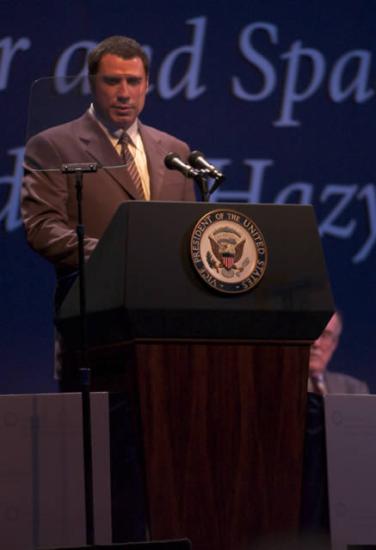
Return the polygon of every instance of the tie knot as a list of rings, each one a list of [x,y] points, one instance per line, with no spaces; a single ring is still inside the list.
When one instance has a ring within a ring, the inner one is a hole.
[[[118,143],[120,146],[120,155],[122,158],[124,163],[127,164],[134,162],[133,156],[132,154],[129,146],[132,142],[131,138],[129,136],[126,131],[123,131],[119,138]]]
[[[133,144],[132,140],[129,135],[126,131],[123,131],[118,140],[119,144],[128,146],[129,144]]]

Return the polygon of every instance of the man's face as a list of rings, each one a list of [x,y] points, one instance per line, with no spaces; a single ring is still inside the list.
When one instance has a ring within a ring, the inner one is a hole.
[[[142,110],[144,106],[148,83],[143,63],[141,58],[137,57],[130,59],[124,59],[112,54],[105,54],[101,59],[98,67],[98,71],[94,78],[93,87],[94,105],[97,115],[107,124],[114,128],[129,128]]]
[[[320,373],[324,372],[337,346],[342,328],[340,319],[336,313],[331,318],[320,337],[311,345],[310,353],[309,366],[310,372]]]

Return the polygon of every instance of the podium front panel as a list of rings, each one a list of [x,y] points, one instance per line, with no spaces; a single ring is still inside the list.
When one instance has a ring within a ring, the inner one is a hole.
[[[333,302],[313,209],[309,206],[229,204],[132,202],[122,204],[87,264],[87,299],[89,344],[101,345],[136,339],[240,340],[285,341],[312,341],[318,336],[332,314]],[[252,219],[263,233],[268,251],[267,269],[261,281],[250,291],[234,295],[223,294],[208,286],[197,274],[190,256],[190,241],[193,228],[202,215],[218,208],[238,211]],[[73,348],[79,345],[78,317],[79,313],[78,284],[74,284],[57,317],[67,345]]]

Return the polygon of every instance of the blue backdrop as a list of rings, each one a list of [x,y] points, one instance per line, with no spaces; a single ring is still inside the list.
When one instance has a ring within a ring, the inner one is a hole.
[[[0,393],[49,391],[55,389],[52,374],[53,351],[52,300],[54,280],[52,267],[27,248],[19,214],[19,197],[30,88],[34,79],[57,74],[63,83],[62,94],[70,87],[66,75],[83,73],[85,54],[95,43],[112,34],[125,34],[134,37],[146,47],[151,59],[151,88],[142,120],[181,137],[195,149],[200,149],[226,172],[227,182],[213,198],[218,201],[243,201],[279,203],[312,203],[315,209],[335,299],[344,316],[346,330],[332,367],[365,379],[376,391],[374,327],[375,293],[376,190],[375,183],[376,163],[373,140],[376,128],[375,103],[375,68],[376,4],[371,0],[337,0],[305,3],[297,0],[230,0],[177,2],[138,0],[136,6],[124,0],[80,0],[60,2],[41,0],[30,3],[2,0],[0,4],[0,85],[1,117],[0,153],[1,363]],[[81,89],[82,79],[78,78],[74,86]]]

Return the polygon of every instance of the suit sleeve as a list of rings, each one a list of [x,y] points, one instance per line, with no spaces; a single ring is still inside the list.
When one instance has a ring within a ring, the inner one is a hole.
[[[69,204],[68,185],[72,184],[71,176],[64,175],[60,172],[60,168],[64,161],[59,153],[58,147],[46,135],[40,134],[31,139],[26,146],[24,168],[24,178],[21,193],[21,211],[26,232],[28,242],[33,249],[55,265],[58,270],[71,270],[77,268],[78,260],[76,224],[68,213],[68,207],[73,212],[77,205]],[[97,244],[97,239],[86,237],[84,243],[85,257],[88,258]]]

